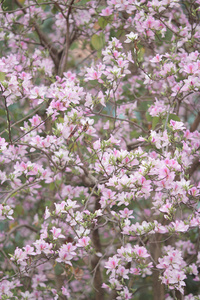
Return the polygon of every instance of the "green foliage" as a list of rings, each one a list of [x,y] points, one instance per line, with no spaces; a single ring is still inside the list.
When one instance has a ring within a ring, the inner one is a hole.
[[[23,215],[24,213],[24,209],[22,205],[20,204],[19,204],[15,206],[14,214],[14,218],[16,218]]]
[[[54,268],[54,271],[56,276],[61,275],[63,272],[63,266],[62,268],[61,264],[57,263],[56,264]]]
[[[172,120],[180,122],[181,121],[179,117],[175,114],[170,114],[168,120],[168,124],[170,121],[171,120]]]
[[[5,73],[4,72],[0,72],[0,82],[4,81],[5,79]]]
[[[99,35],[95,34],[93,35],[91,39],[91,43],[92,47],[96,50],[100,50],[104,47],[105,43],[105,37],[103,33],[101,32]]]
[[[98,21],[98,23],[102,30],[103,29],[104,29],[108,23],[108,19],[107,21],[104,17],[100,17]]]
[[[157,124],[159,123],[160,119],[159,117],[153,117],[152,122],[152,129],[154,130],[155,129]]]

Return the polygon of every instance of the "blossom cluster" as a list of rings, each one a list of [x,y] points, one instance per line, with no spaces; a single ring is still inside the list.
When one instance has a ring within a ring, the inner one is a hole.
[[[0,119],[0,195],[0,299],[53,299],[111,299],[123,300],[143,297],[141,287],[145,289],[147,296],[155,300],[166,299],[199,299],[200,291],[198,287],[200,263],[199,239],[200,213],[199,203],[200,185],[199,167],[200,163],[200,115],[199,94],[200,88],[199,9],[200,1],[157,0],[55,1],[30,1],[1,2],[0,15],[0,42],[2,46],[0,57]]]

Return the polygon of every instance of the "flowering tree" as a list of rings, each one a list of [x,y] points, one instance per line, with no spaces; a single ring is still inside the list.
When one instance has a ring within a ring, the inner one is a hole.
[[[198,168],[200,164],[200,133],[198,129],[200,121],[200,51],[199,0],[109,0],[105,1],[71,0],[14,0],[1,1],[0,19],[1,29],[0,88],[1,92],[0,113],[1,122],[0,154],[0,196],[0,299],[93,299],[97,300],[116,299],[150,299],[157,300],[186,299],[200,299],[198,295],[200,259],[199,239],[200,211],[198,204],[200,188]]]

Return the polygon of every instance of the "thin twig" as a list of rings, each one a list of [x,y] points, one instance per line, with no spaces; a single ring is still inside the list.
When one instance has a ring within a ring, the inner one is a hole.
[[[7,116],[8,130],[10,143],[12,144],[11,128],[11,125],[9,112],[7,104],[6,97],[4,96],[3,95],[5,106]],[[3,90],[1,85],[1,90],[3,94]]]
[[[93,111],[92,112],[93,114],[101,116],[106,118],[110,118],[115,120],[124,121],[122,122],[127,122],[132,125],[136,127],[137,127],[143,131],[143,132],[148,133],[148,131],[147,131],[139,125],[136,123],[132,121],[126,119],[122,119],[117,117],[109,116],[111,115],[106,115],[101,113],[97,113]]]
[[[26,135],[40,126],[44,123],[47,121],[45,120],[48,120],[52,115],[53,114],[50,115],[36,126],[23,134],[23,135],[13,141],[14,143],[21,139],[22,138]]]
[[[69,25],[70,27],[69,18],[71,13],[72,7],[74,0],[71,0],[68,10],[68,12],[66,18],[66,25],[67,29],[66,36],[65,46],[63,50],[61,58],[59,63],[58,72],[58,76],[62,77],[63,73],[65,70],[68,58],[68,54],[70,42],[70,38]]]
[[[44,104],[43,102],[40,106],[31,113],[27,115],[21,119],[17,121],[10,126],[11,128],[16,126],[18,124],[22,122],[28,118],[36,113]],[[3,130],[0,134],[1,135],[7,131],[5,130]]]
[[[24,227],[36,233],[38,233],[38,230],[30,225],[26,224],[22,224],[18,225],[13,228],[8,232],[7,231],[6,236],[3,242],[2,240],[0,241],[2,244],[2,241],[4,245],[7,243],[9,236],[17,230]]]
[[[28,183],[30,182],[26,183],[23,184],[19,187],[15,189],[7,195],[8,196],[4,199],[2,204],[5,204],[10,197],[14,194],[18,192],[20,190],[24,188],[29,186],[29,187],[34,185],[37,183],[35,182]]]

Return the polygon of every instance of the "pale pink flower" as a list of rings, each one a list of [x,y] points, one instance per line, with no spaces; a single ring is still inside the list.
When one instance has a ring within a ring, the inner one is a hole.
[[[47,206],[45,209],[44,220],[48,219],[51,215],[50,212],[49,208]]]
[[[70,243],[62,245],[58,252],[59,258],[55,259],[59,262],[65,262],[63,263],[68,264],[72,266],[72,263],[70,262],[76,254],[74,251],[75,249],[76,251],[76,246],[73,246],[72,243]]]
[[[61,228],[57,228],[53,226],[51,230],[50,231],[52,232],[53,238],[54,240],[60,238],[64,238],[66,237],[62,234],[61,233]]]
[[[64,295],[70,298],[69,288],[68,290],[66,287],[62,286],[61,290],[63,295]]]
[[[39,240],[35,240],[37,241],[32,244],[35,246],[36,250],[36,254],[41,254],[43,252],[48,255],[48,254],[52,253],[52,249],[51,251],[53,245],[50,243],[45,242],[45,241],[41,239]]]
[[[121,209],[119,212],[121,217],[124,218],[128,218],[131,219],[129,218],[134,218],[133,214],[133,210],[129,210],[128,208],[124,208],[123,212]]]
[[[109,7],[106,7],[105,10],[104,8],[100,14],[102,16],[108,16],[112,15],[113,11],[114,10]]]
[[[90,238],[85,236],[82,238],[78,239],[78,243],[75,245],[78,247],[84,247],[88,246],[90,242]]]
[[[58,203],[54,203],[56,209],[55,210],[55,214],[58,215],[61,213],[65,212],[65,206],[68,204],[64,201],[63,200],[60,204]]]
[[[44,288],[45,286],[46,288],[46,284],[43,282],[47,281],[47,279],[45,275],[43,274],[37,274],[33,276],[32,281],[32,287],[35,288],[39,286]]]
[[[105,268],[109,269],[107,270],[107,274],[110,272],[115,271],[118,266],[118,264],[120,260],[121,259],[117,258],[116,254],[115,256],[111,257],[110,256],[108,262],[105,263]]]
[[[29,246],[31,245],[25,245],[27,246],[23,247],[24,250],[27,255],[36,255],[36,253],[34,251],[34,247]]]
[[[19,264],[23,266],[25,266],[26,265],[27,253],[21,249],[17,247],[14,252],[14,254],[11,258],[11,260],[17,262],[17,264]]]
[[[171,119],[170,121],[170,125],[172,126],[174,130],[184,130],[185,129],[185,125],[181,122],[175,121]]]
[[[133,248],[134,253],[140,258],[145,258],[150,256],[148,253],[146,248],[142,246],[135,245]]]
[[[183,221],[179,220],[175,220],[177,221],[171,223],[173,229],[178,232],[185,232],[189,229],[189,225],[186,225]]]
[[[128,275],[126,275],[130,272],[129,271],[128,269],[124,269],[126,268],[122,266],[119,266],[117,272],[117,274],[121,277],[125,279],[129,279]]]
[[[160,55],[158,54],[149,61],[155,63],[156,63],[161,61],[163,56],[164,55]]]
[[[130,43],[138,39],[138,34],[136,33],[131,32],[125,36],[128,38],[125,40],[125,43]]]

